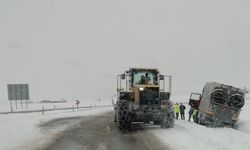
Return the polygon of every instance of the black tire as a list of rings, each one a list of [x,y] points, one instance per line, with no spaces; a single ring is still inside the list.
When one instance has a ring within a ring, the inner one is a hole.
[[[175,124],[175,116],[174,112],[169,112],[163,111],[161,115],[161,123],[160,124],[161,128],[173,128]]]
[[[120,100],[118,103],[116,111],[116,123],[118,128],[122,130],[125,130],[130,128],[132,123],[131,122],[129,111],[129,102],[125,100]]]
[[[225,104],[228,100],[228,94],[221,89],[217,89],[212,92],[210,97],[212,102],[221,104]]]
[[[244,106],[245,102],[245,101],[242,95],[236,94],[232,94],[234,95],[231,95],[229,99],[228,106],[234,107],[235,108],[240,109]]]

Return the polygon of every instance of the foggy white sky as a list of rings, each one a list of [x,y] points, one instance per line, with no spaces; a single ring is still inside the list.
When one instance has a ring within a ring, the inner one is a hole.
[[[0,0],[0,97],[1,101],[7,101],[7,83],[29,83],[31,98],[35,99],[60,98],[77,99],[109,97],[116,92],[116,74],[121,73],[130,67],[159,67],[163,74],[169,74],[174,76],[173,94],[188,94],[192,91],[200,92],[207,81],[216,81],[241,87],[250,86],[250,73],[249,68],[250,58],[250,0],[211,0],[207,1],[199,0],[180,0],[176,1],[160,0],[149,1],[145,0],[88,0]]]

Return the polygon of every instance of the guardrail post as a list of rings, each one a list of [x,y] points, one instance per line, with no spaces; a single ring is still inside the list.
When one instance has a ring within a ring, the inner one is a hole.
[[[44,111],[44,105],[42,108],[42,112],[43,116],[44,114],[45,109]]]

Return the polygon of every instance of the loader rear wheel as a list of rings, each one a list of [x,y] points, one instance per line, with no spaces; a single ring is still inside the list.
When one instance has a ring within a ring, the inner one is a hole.
[[[131,121],[129,111],[129,102],[125,100],[120,100],[118,103],[116,111],[116,123],[118,128],[122,130],[125,130],[130,128],[131,126]]]

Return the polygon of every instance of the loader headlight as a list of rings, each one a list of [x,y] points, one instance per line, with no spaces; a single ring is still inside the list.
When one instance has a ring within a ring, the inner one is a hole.
[[[142,87],[140,87],[139,90],[142,91],[145,89]]]

